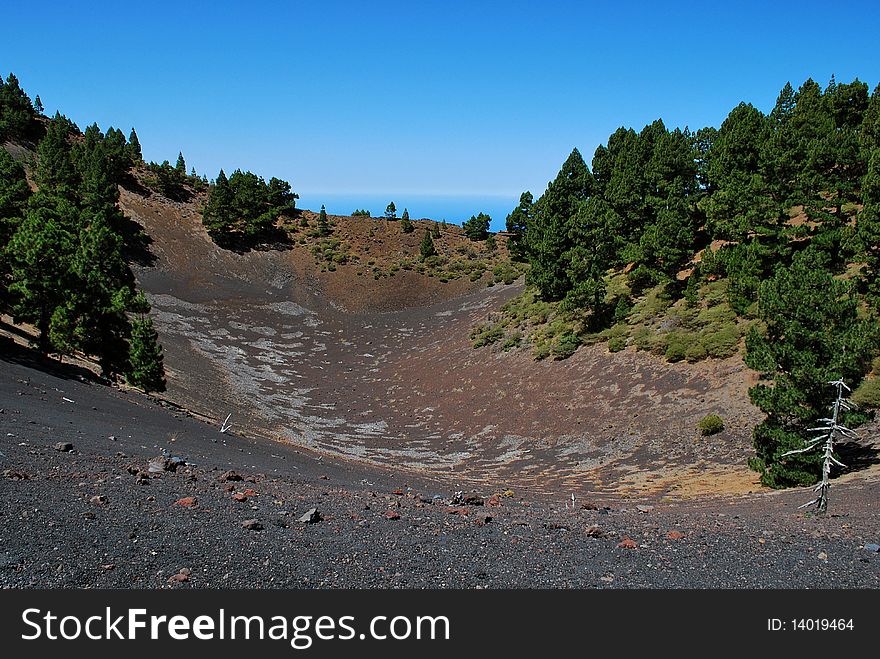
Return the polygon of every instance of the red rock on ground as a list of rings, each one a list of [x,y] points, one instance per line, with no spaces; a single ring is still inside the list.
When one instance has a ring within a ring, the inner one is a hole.
[[[626,537],[616,546],[620,548],[633,549],[637,548],[637,543],[629,537]]]
[[[188,496],[190,497],[184,497],[175,501],[174,504],[175,505],[192,508],[198,505],[197,499],[194,497]]]

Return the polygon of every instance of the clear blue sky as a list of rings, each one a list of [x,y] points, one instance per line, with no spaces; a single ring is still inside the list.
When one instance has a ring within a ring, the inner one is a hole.
[[[719,125],[731,108],[743,99],[767,112],[787,79],[797,86],[810,75],[824,85],[833,73],[840,82],[858,77],[874,87],[880,79],[880,2],[852,2],[712,2],[381,2],[302,2],[81,2],[3,3],[0,72],[15,71],[30,94],[39,93],[49,113],[59,109],[82,127],[92,122],[137,130],[147,159],[174,161],[180,149],[201,174],[240,168],[288,179],[301,194],[411,192],[460,195],[540,193],[574,146],[590,161],[595,148],[619,125],[639,127],[660,116],[669,126]]]

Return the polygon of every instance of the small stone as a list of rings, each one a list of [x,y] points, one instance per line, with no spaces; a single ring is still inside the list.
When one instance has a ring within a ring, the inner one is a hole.
[[[237,472],[230,470],[223,473],[219,478],[220,481],[242,481],[243,479]]]
[[[384,515],[386,519],[391,520],[399,520],[401,517],[399,513],[393,510],[387,510]]]
[[[320,512],[316,508],[312,508],[307,511],[297,520],[301,523],[311,524],[320,522],[323,518]]]
[[[242,527],[248,530],[257,531],[263,530],[263,525],[256,519],[248,519],[241,523]]]
[[[497,495],[493,495],[488,499],[486,501],[486,505],[492,507],[497,507],[502,505],[500,500]]]
[[[502,495],[506,498],[512,498],[514,495],[514,491],[509,489],[504,491]]]
[[[59,442],[54,444],[53,448],[57,451],[62,452],[69,452],[73,450],[73,444],[69,442]]]
[[[684,534],[676,530],[670,530],[666,535],[667,539],[674,540],[678,540],[684,538],[685,536]]]
[[[605,532],[597,525],[590,525],[585,529],[585,533],[588,537],[601,538],[605,536]]]
[[[646,513],[651,512],[654,508],[653,506],[647,505],[637,505],[636,508],[639,512]]]
[[[179,570],[179,574],[188,576],[191,574],[191,570],[188,568],[184,567]]]
[[[827,561],[828,557],[827,553],[823,551],[817,555],[818,560]]]
[[[198,503],[196,497],[185,497],[175,501],[173,505],[177,505],[185,507],[192,508],[197,507]]]
[[[254,490],[250,488],[248,488],[242,493],[247,497],[251,497],[258,496],[258,493]]]
[[[766,541],[763,537],[758,539],[758,543],[763,545],[764,543],[765,545]]]
[[[620,548],[633,549],[637,548],[637,543],[628,537],[624,537],[624,539],[616,546]]]
[[[168,583],[170,584],[186,582],[190,580],[189,574],[179,573],[168,578]]]
[[[109,501],[108,497],[104,495],[97,495],[90,498],[90,503],[97,505],[106,505]]]
[[[243,493],[235,492],[237,493],[233,493],[231,498],[235,501],[239,502],[243,502],[247,501],[247,496]]]
[[[465,505],[476,506],[484,506],[484,498],[476,494],[471,494],[467,495],[463,498],[463,502]]]
[[[106,563],[100,567],[103,570],[107,570],[108,572],[111,570],[115,570],[117,566],[113,563]]]
[[[868,551],[876,553],[880,552],[880,544],[873,543],[869,543],[864,545],[864,549]]]
[[[399,488],[392,491],[392,494],[398,496],[402,496],[404,493],[405,492],[401,489]]]

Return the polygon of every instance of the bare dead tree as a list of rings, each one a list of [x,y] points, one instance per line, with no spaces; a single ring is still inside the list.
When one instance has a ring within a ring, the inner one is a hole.
[[[231,417],[231,412],[226,418],[221,425],[220,431],[221,433],[225,433],[229,431],[233,425],[228,423]]]
[[[830,418],[818,419],[823,425],[808,430],[819,434],[808,441],[804,448],[786,452],[781,457],[808,452],[821,447],[824,453],[821,482],[813,489],[818,492],[817,497],[799,507],[804,508],[812,505],[816,506],[817,512],[824,513],[827,509],[830,473],[832,465],[845,466],[834,455],[834,448],[838,437],[849,439],[857,439],[858,435],[841,423],[840,418],[841,411],[849,411],[857,407],[844,396],[844,391],[852,391],[842,379],[828,383],[836,388],[837,395],[835,400],[830,407],[832,414]]]

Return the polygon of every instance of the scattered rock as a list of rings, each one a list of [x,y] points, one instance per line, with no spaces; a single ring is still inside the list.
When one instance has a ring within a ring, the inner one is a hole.
[[[190,508],[198,507],[198,502],[196,497],[189,496],[181,498],[175,501],[173,505],[177,505]]]
[[[588,537],[601,538],[605,537],[605,532],[597,525],[590,525],[585,529],[585,533]]]
[[[392,491],[392,494],[398,496],[402,496],[404,493],[403,489],[402,489],[399,488]]]
[[[401,517],[399,513],[393,510],[387,510],[384,515],[386,519],[391,520],[399,520]]]
[[[635,541],[628,537],[624,537],[622,541],[616,546],[620,548],[632,549],[636,549],[638,545]]]
[[[90,498],[90,503],[96,505],[106,505],[109,501],[108,497],[104,495],[97,495]]]
[[[864,545],[864,549],[868,551],[876,553],[880,552],[880,544],[873,543],[869,543]]]
[[[684,534],[676,530],[670,530],[666,535],[667,539],[674,540],[678,540],[684,538],[685,536]]]
[[[821,551],[817,556],[818,559],[823,561],[827,561],[828,557],[827,553],[823,551]]]
[[[310,509],[299,518],[298,522],[308,524],[317,523],[323,520],[323,517],[320,512],[315,508]]]
[[[104,570],[107,571],[111,571],[115,569],[116,565],[111,563],[109,564],[103,564],[99,567]]]
[[[514,495],[514,491],[509,489],[503,492],[502,496],[506,498],[512,498]]]
[[[247,501],[247,496],[243,493],[236,492],[232,494],[231,498],[235,501],[239,502],[243,502]]]
[[[467,508],[452,507],[448,507],[445,511],[449,514],[454,514],[464,516],[468,516],[469,512]]]
[[[241,525],[244,529],[255,531],[259,531],[263,530],[263,525],[256,519],[249,519],[242,522]]]
[[[649,505],[637,505],[636,508],[639,512],[646,513],[651,512],[654,508],[653,506]]]
[[[585,502],[581,504],[581,508],[585,510],[590,510],[597,511],[599,510],[599,506],[593,503],[587,502]]]
[[[57,451],[62,452],[69,452],[73,450],[73,444],[69,442],[59,442],[54,444],[53,448]]]
[[[463,502],[465,505],[476,506],[484,506],[484,501],[483,497],[476,494],[471,494],[464,497]]]
[[[251,488],[247,488],[243,493],[245,497],[252,497],[259,496],[257,492]]]
[[[24,472],[17,470],[7,469],[2,472],[3,477],[9,480],[21,481],[22,480],[29,480],[29,475]]]
[[[500,500],[497,495],[493,495],[488,499],[486,501],[486,505],[492,507],[502,506],[502,504]]]
[[[241,481],[244,479],[237,472],[230,470],[223,473],[219,478],[220,481]]]
[[[481,516],[475,520],[475,526],[481,527],[491,522],[493,517],[489,515]]]
[[[177,463],[164,456],[157,456],[149,461],[147,469],[149,473],[162,473],[167,471],[172,472],[176,471],[177,467]]]
[[[175,574],[168,578],[168,583],[172,585],[176,583],[188,582],[190,579],[189,573],[178,572],[180,573]]]

